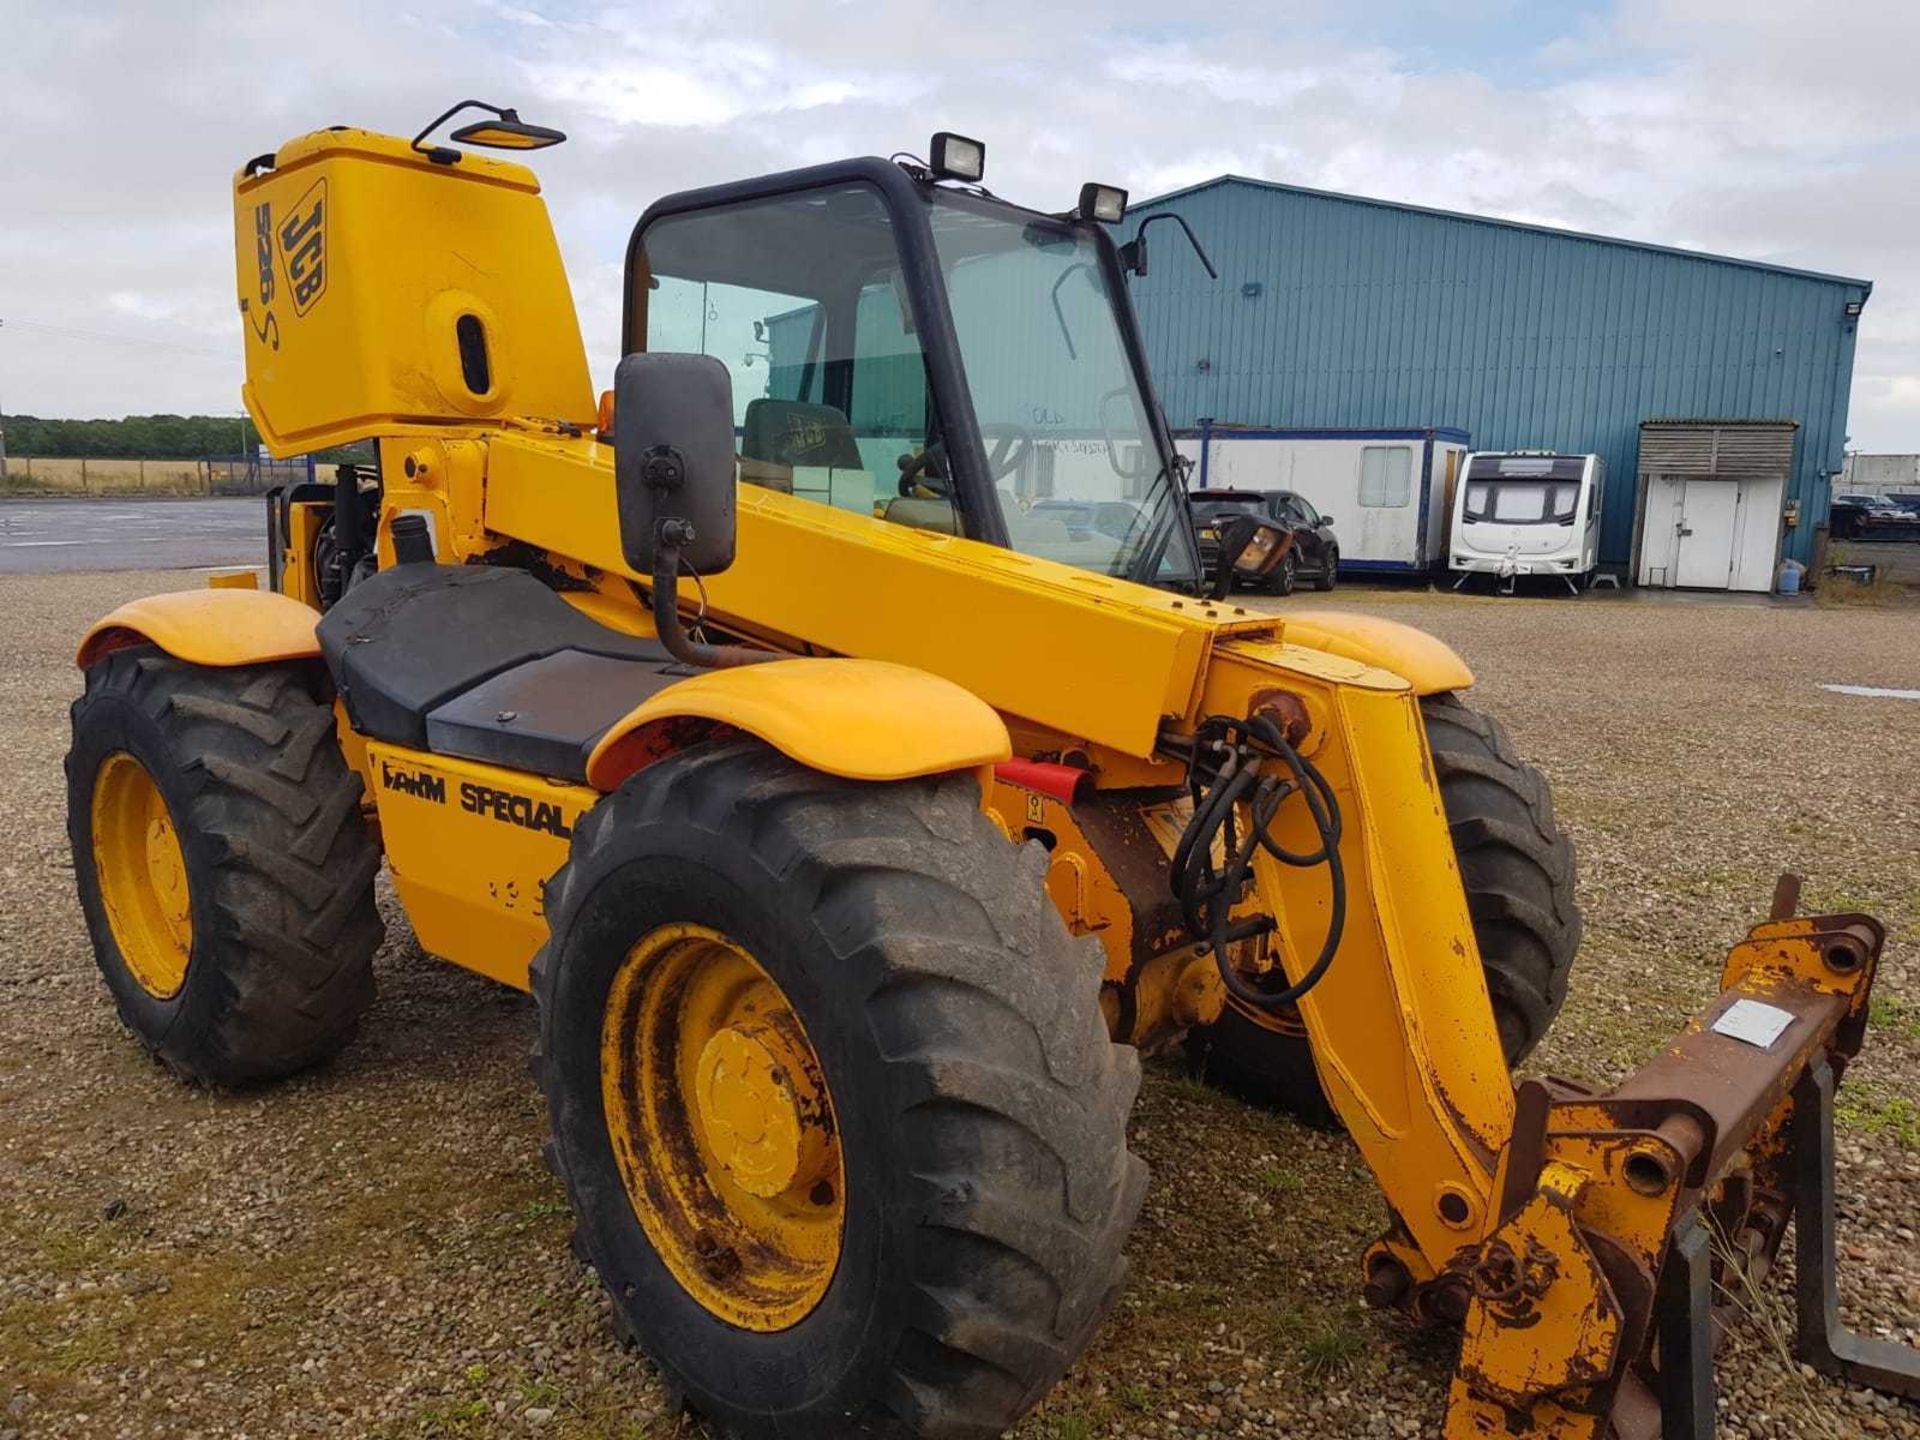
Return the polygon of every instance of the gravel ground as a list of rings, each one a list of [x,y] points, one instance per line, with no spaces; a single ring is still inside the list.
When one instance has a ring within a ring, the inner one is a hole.
[[[391,905],[379,1004],[350,1050],[318,1073],[255,1093],[220,1098],[179,1088],[120,1031],[85,944],[64,841],[61,769],[72,643],[84,621],[126,597],[189,583],[179,574],[0,578],[0,685],[8,814],[0,847],[0,1437],[559,1436],[695,1439],[643,1362],[610,1340],[604,1299],[567,1252],[563,1197],[537,1161],[545,1121],[524,1067],[534,1019],[525,999],[419,955]],[[1920,683],[1920,610],[1447,598],[1387,590],[1335,598],[1430,628],[1459,647],[1481,676],[1478,698],[1548,772],[1580,851],[1587,938],[1567,1009],[1536,1064],[1604,1082],[1642,1061],[1713,991],[1721,952],[1763,911],[1777,871],[1801,868],[1811,904],[1876,911],[1894,932],[1869,1048],[1847,1081],[1840,1185],[1846,1314],[1859,1327],[1920,1341],[1920,851],[1920,704],[1827,694],[1818,681],[1910,688]],[[1451,1359],[1447,1342],[1359,1307],[1354,1262],[1385,1208],[1348,1143],[1242,1107],[1159,1065],[1150,1068],[1133,1135],[1158,1177],[1131,1247],[1135,1273],[1119,1313],[1069,1379],[1018,1432],[1023,1437],[1406,1437],[1436,1433]],[[1723,1356],[1723,1437],[1920,1437],[1920,1412],[1815,1379],[1780,1357],[1786,1307],[1770,1292]]]

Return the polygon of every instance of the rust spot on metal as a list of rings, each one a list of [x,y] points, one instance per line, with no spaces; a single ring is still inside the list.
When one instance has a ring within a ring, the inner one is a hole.
[[[1255,716],[1266,716],[1274,720],[1289,743],[1297,747],[1302,744],[1311,732],[1311,718],[1304,699],[1296,693],[1286,690],[1273,689],[1258,692],[1250,698],[1250,713]]]

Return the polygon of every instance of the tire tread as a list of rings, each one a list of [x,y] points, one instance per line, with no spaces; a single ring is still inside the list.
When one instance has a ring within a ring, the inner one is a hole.
[[[1069,935],[1041,885],[1046,858],[1039,846],[1012,848],[980,810],[976,782],[965,774],[876,786],[810,772],[755,742],[719,742],[673,756],[634,778],[577,824],[572,855],[548,886],[554,936],[530,972],[543,1009],[554,981],[552,957],[581,893],[578,877],[604,868],[639,822],[697,827],[740,844],[778,885],[810,887],[813,923],[864,984],[863,1007],[874,1033],[893,1038],[881,1051],[891,1100],[911,1141],[913,1182],[921,1197],[914,1250],[915,1301],[891,1367],[857,1433],[953,1439],[998,1435],[1054,1384],[1116,1297],[1126,1269],[1120,1247],[1144,1196],[1145,1167],[1126,1149],[1126,1122],[1140,1080],[1136,1053],[1107,1039],[1084,949]],[[984,1172],[973,1160],[988,1139],[1046,1160]],[[559,1113],[557,1066],[542,1066],[550,1107]],[[954,1028],[938,1022],[957,1008],[980,1022]],[[562,1152],[553,1154],[579,1210]],[[1036,1314],[1034,1295],[1051,1297]]]
[[[115,705],[131,705],[158,725],[171,766],[191,797],[175,825],[207,837],[211,866],[189,882],[209,893],[196,899],[196,916],[212,915],[212,934],[196,933],[188,984],[218,987],[197,1024],[168,1024],[160,1034],[145,1033],[128,1001],[117,997],[122,1016],[150,1051],[173,1071],[200,1083],[231,1086],[292,1073],[334,1053],[350,1039],[373,996],[372,958],[384,934],[372,888],[381,853],[360,813],[361,782],[333,741],[334,715],[296,664],[218,669],[191,665],[146,645],[112,653],[88,670],[86,691],[71,709],[76,739]],[[77,869],[91,866],[90,776],[78,775],[73,753],[68,756],[70,834]],[[111,932],[83,883],[83,902],[104,969],[112,952]]]

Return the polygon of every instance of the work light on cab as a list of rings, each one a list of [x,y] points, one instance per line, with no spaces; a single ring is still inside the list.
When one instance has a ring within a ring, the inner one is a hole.
[[[949,179],[978,184],[983,179],[985,146],[983,142],[950,132],[938,132],[931,139],[929,150],[929,169],[935,179]]]
[[[1081,187],[1076,213],[1078,218],[1095,220],[1107,224],[1117,224],[1124,218],[1129,192],[1118,187],[1089,182]]]

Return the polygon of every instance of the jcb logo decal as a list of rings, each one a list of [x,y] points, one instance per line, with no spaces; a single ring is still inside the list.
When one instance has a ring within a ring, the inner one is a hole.
[[[327,183],[322,178],[308,189],[279,225],[277,239],[281,258],[292,292],[296,314],[303,317],[324,294],[327,280],[326,237]]]

